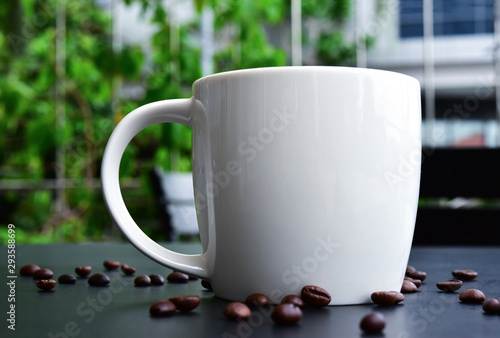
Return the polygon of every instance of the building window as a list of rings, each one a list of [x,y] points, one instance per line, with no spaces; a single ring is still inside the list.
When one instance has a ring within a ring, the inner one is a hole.
[[[440,36],[478,34],[484,34],[493,33],[494,25],[494,0],[433,0],[434,32],[434,36]],[[399,33],[401,38],[423,37],[423,0],[400,0],[400,5],[399,10],[400,16]]]

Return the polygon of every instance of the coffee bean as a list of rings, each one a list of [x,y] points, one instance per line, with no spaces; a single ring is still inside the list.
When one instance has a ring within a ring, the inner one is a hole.
[[[478,276],[478,273],[476,271],[470,270],[454,270],[453,269],[452,274],[455,278],[465,281],[468,281],[474,279]]]
[[[416,268],[410,265],[408,265],[406,269],[406,274],[416,272],[417,270]]]
[[[384,328],[386,323],[385,318],[382,313],[378,312],[373,312],[363,317],[360,323],[360,328],[367,333],[377,333],[381,332]]]
[[[226,306],[224,310],[224,314],[227,319],[241,319],[248,318],[251,314],[251,312],[247,305],[243,303],[239,302],[231,302]]]
[[[20,270],[20,274],[23,276],[33,276],[33,274],[35,271],[40,269],[39,265],[29,264],[28,265],[24,265]]]
[[[189,275],[189,280],[195,281],[193,280],[198,280],[198,278],[194,276]]]
[[[301,297],[305,304],[315,307],[321,307],[326,306],[330,303],[331,299],[330,295],[327,291],[320,287],[311,285],[307,285],[302,288],[301,293]]]
[[[174,303],[168,300],[163,300],[155,302],[150,308],[149,311],[151,317],[163,317],[168,316],[176,312],[176,307]]]
[[[490,298],[484,302],[482,307],[484,312],[487,313],[496,314],[500,314],[500,300],[492,298]]]
[[[105,286],[110,283],[110,280],[108,276],[104,274],[100,273],[96,273],[88,278],[88,284],[92,286]]]
[[[485,300],[485,296],[483,292],[479,290],[475,289],[468,289],[464,291],[459,295],[459,300],[463,302],[464,303],[474,303],[478,304],[479,303],[483,303]]]
[[[410,277],[406,277],[408,276],[404,277],[404,280],[407,280],[413,283],[418,289],[421,286],[422,282],[422,281],[418,279],[414,279]]]
[[[375,304],[383,306],[388,306],[396,304],[404,300],[404,296],[402,293],[394,291],[379,291],[371,294],[371,299]]]
[[[82,266],[75,268],[75,270],[76,274],[80,276],[80,277],[84,277],[88,276],[91,272],[92,271],[92,267],[90,266]]]
[[[37,287],[45,291],[51,290],[52,289],[56,286],[57,282],[55,280],[51,279],[42,279],[37,281],[36,280],[35,284]]]
[[[301,320],[302,316],[302,312],[300,308],[292,304],[287,303],[281,304],[275,307],[272,312],[271,317],[274,322],[279,325],[287,325],[296,323]]]
[[[173,283],[187,283],[189,280],[189,276],[186,274],[179,272],[173,272],[167,276],[167,278],[168,282]]]
[[[266,296],[260,293],[255,293],[248,296],[245,301],[246,303],[251,304],[257,306],[265,306],[269,304],[270,302],[269,298]]]
[[[103,263],[104,267],[108,270],[115,270],[120,267],[120,262],[119,262],[115,260],[105,260]]]
[[[416,285],[408,280],[404,280],[401,289],[401,293],[412,293],[417,291],[417,289]]]
[[[150,274],[149,277],[151,281],[152,285],[162,285],[164,284],[164,280],[163,276],[162,276],[158,274]]]
[[[153,283],[152,282],[149,276],[145,275],[138,275],[134,280],[135,287],[136,286],[140,287],[145,286],[149,286]]]
[[[211,285],[210,282],[209,282],[206,280],[201,280],[201,283],[202,287],[203,287],[208,290],[212,291],[213,290]]]
[[[33,278],[38,280],[45,279],[51,279],[53,276],[54,275],[52,271],[49,269],[41,268],[43,269],[39,269],[33,272]]]
[[[74,275],[68,274],[64,274],[60,276],[59,275],[58,281],[59,283],[64,284],[73,284],[75,283],[77,279]]]
[[[414,271],[407,271],[406,274],[407,277],[410,277],[414,279],[417,279],[423,282],[426,278],[426,272],[416,270]]]
[[[199,296],[193,295],[185,295],[183,296],[175,297],[168,299],[175,304],[176,308],[180,311],[190,311],[194,309],[199,305],[201,300]]]
[[[445,292],[452,292],[456,291],[462,287],[463,283],[461,280],[451,279],[453,280],[442,281],[444,282],[438,282],[436,285],[439,289]]]
[[[121,267],[122,272],[126,275],[129,276],[133,275],[135,273],[136,269],[134,267],[130,266],[127,264],[122,264]]]
[[[282,299],[281,304],[292,304],[300,308],[304,306],[304,302],[299,296],[295,295],[287,295]]]

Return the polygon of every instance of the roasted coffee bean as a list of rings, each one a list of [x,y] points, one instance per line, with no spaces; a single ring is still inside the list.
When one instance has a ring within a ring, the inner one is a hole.
[[[189,275],[189,280],[196,281],[194,280],[198,280],[198,278],[194,276]]]
[[[330,295],[327,291],[320,287],[311,285],[307,285],[302,288],[301,293],[301,297],[305,304],[315,307],[322,307],[326,306],[330,303],[331,299]]]
[[[404,300],[404,296],[401,292],[391,291],[379,291],[371,294],[371,299],[375,304],[383,306],[387,306],[394,305]]]
[[[138,275],[134,280],[135,287],[136,286],[140,287],[145,286],[149,286],[153,283],[152,282],[149,276],[145,275]]]
[[[500,300],[498,299],[490,298],[483,303],[482,307],[484,312],[487,313],[496,314],[500,314]]]
[[[422,281],[418,279],[414,279],[410,277],[406,277],[408,276],[404,277],[404,280],[407,280],[413,283],[418,289],[421,286],[422,282]]]
[[[133,275],[135,273],[136,269],[134,267],[130,266],[127,264],[122,264],[121,267],[122,272],[126,275],[129,276]]]
[[[105,260],[103,263],[104,267],[108,270],[115,270],[119,268],[121,263],[115,260]]]
[[[406,269],[406,272],[407,276],[410,272],[410,274],[418,270],[414,267],[410,265],[408,265]]]
[[[177,309],[184,312],[186,311],[190,311],[194,309],[199,305],[201,300],[199,296],[193,295],[183,295],[185,296],[174,297],[169,299],[170,301],[174,303]]]
[[[211,285],[210,282],[209,282],[206,280],[201,280],[201,283],[202,287],[203,287],[208,290],[212,291],[213,290]]]
[[[281,304],[292,304],[298,307],[302,307],[304,306],[304,302],[299,296],[295,295],[287,295],[282,299]]]
[[[442,281],[444,282],[438,282],[436,285],[439,289],[445,292],[452,292],[456,291],[462,287],[463,283],[461,280],[451,279],[453,280]]]
[[[167,276],[167,278],[168,282],[173,283],[187,283],[189,280],[189,276],[186,274],[179,272],[173,272]]]
[[[33,278],[38,280],[45,279],[52,279],[53,275],[54,275],[53,272],[49,269],[41,268],[43,269],[39,269],[33,272]]]
[[[265,306],[269,304],[270,302],[269,298],[266,296],[260,293],[255,293],[248,296],[245,301],[246,303],[251,304],[257,306]]]
[[[416,270],[414,271],[406,272],[406,276],[409,277],[414,278],[412,279],[417,279],[423,282],[426,278],[426,272]]]
[[[164,284],[164,280],[163,276],[162,276],[158,274],[153,274],[149,275],[149,276],[152,285],[162,285]]]
[[[459,300],[463,302],[464,303],[474,303],[478,304],[479,303],[483,303],[485,300],[485,296],[483,292],[479,290],[475,289],[468,289],[464,291],[459,295]]]
[[[251,312],[247,305],[243,303],[239,302],[231,302],[226,306],[224,310],[224,314],[227,319],[243,319],[248,318],[251,314]]]
[[[33,276],[33,274],[35,271],[40,269],[39,265],[29,264],[28,265],[24,265],[20,270],[20,274],[23,276]]]
[[[57,282],[55,280],[51,279],[42,279],[37,281],[36,280],[35,284],[37,287],[45,291],[51,290],[52,289],[56,286]]]
[[[382,313],[378,312],[373,312],[363,317],[360,323],[360,328],[367,333],[379,333],[384,329],[386,322],[385,323],[385,318]]]
[[[92,271],[92,267],[90,266],[82,266],[75,268],[75,270],[76,274],[80,276],[80,277],[84,277],[88,276],[91,272]]]
[[[470,270],[454,270],[453,269],[452,274],[454,277],[463,281],[468,281],[474,279],[478,276],[478,273],[476,271]]]
[[[110,280],[108,276],[104,274],[100,273],[96,273],[88,278],[88,284],[92,286],[105,286],[110,283]]]
[[[401,293],[412,293],[417,291],[417,289],[416,285],[408,280],[404,280],[401,289]]]
[[[77,278],[73,275],[69,274],[64,274],[60,276],[59,275],[58,281],[59,283],[64,284],[72,284],[76,283]]]
[[[150,308],[149,311],[151,317],[163,317],[168,316],[176,312],[176,307],[174,303],[168,300],[163,300],[155,302]]]
[[[302,312],[300,308],[294,305],[289,303],[284,303],[286,304],[281,304],[275,307],[272,312],[271,317],[274,322],[279,325],[287,325],[296,323],[301,320],[302,316]]]

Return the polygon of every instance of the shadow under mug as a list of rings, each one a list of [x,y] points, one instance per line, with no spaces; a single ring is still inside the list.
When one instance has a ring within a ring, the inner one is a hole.
[[[420,89],[418,81],[406,75],[371,69],[314,66],[265,68],[233,71],[204,77],[193,83],[193,98],[159,101],[139,107],[124,118],[113,131],[105,150],[102,165],[103,195],[113,220],[132,244],[150,258],[172,269],[209,280],[217,297],[242,301],[252,293],[262,293],[278,304],[284,295],[298,294],[304,285],[317,285],[327,290],[332,296],[331,305],[369,303],[372,291],[400,290],[410,251],[416,215],[420,177],[421,133]],[[198,222],[203,249],[203,254],[187,255],[168,250],[145,235],[129,214],[121,194],[118,175],[121,158],[127,145],[138,132],[150,125],[167,122],[185,124],[192,127],[193,179]]]

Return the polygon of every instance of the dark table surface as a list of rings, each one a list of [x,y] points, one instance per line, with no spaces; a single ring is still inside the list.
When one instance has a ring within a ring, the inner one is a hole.
[[[461,290],[472,288],[482,289],[487,298],[500,298],[500,247],[414,247],[411,253],[410,264],[427,273],[427,278],[416,294],[406,294],[406,299],[399,305],[391,307],[381,307],[373,304],[350,306],[336,306],[319,309],[304,308],[303,318],[298,324],[290,326],[275,326],[269,316],[268,310],[255,310],[250,318],[244,321],[227,321],[223,315],[223,309],[228,302],[215,297],[201,286],[200,281],[192,281],[186,284],[166,284],[162,286],[134,287],[134,277],[123,276],[120,271],[106,272],[112,278],[109,287],[90,287],[85,279],[78,279],[75,285],[59,285],[51,292],[40,292],[30,277],[21,277],[18,272],[22,265],[33,263],[53,270],[56,278],[63,273],[73,273],[76,266],[91,265],[94,272],[105,272],[102,263],[105,259],[115,259],[138,268],[135,275],[159,273],[165,276],[172,271],[161,266],[145,257],[129,244],[60,244],[16,246],[16,278],[9,278],[7,267],[7,248],[3,245],[2,250],[4,256],[1,310],[2,315],[0,337],[223,337],[365,337],[359,328],[360,318],[373,311],[380,311],[385,315],[387,324],[381,336],[390,337],[500,337],[500,315],[485,315],[480,305],[461,304],[458,297]],[[148,313],[150,305],[156,301],[184,294],[196,294],[202,298],[200,306],[190,313],[178,313],[168,318],[151,318]],[[452,269],[474,269],[480,274],[475,281],[464,282],[462,289],[452,294],[441,293],[435,286],[436,282],[452,278],[451,273]],[[8,329],[10,286],[6,283],[15,279],[15,331]],[[195,244],[169,245],[169,247],[185,253],[197,253],[201,248]]]

